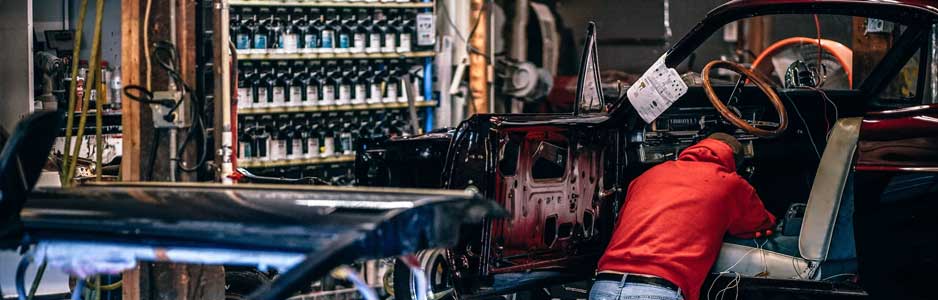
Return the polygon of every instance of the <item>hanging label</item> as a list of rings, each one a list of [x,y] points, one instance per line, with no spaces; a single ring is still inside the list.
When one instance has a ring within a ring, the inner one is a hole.
[[[347,84],[343,84],[339,86],[339,96],[338,101],[342,103],[348,103],[351,99],[351,86]]]
[[[302,155],[303,148],[302,150],[303,145],[302,140],[298,138],[293,138],[292,141],[292,145],[291,154],[290,158],[293,159],[300,158]]]
[[[322,38],[322,43],[321,48],[330,49],[334,48],[334,32],[331,30],[323,30],[321,40]]]
[[[256,105],[259,106],[264,107],[262,106],[267,106],[269,100],[268,93],[269,93],[268,88],[264,87],[260,87],[262,88],[258,88],[258,94],[257,101]]]
[[[284,106],[286,101],[285,100],[285,88],[280,86],[278,86],[273,88],[273,105],[276,106]]]
[[[252,102],[250,90],[250,88],[244,87],[239,87],[238,90],[238,99],[237,104],[238,102],[239,107],[246,108],[251,106]]]
[[[254,47],[252,48],[259,49],[266,49],[268,44],[267,37],[266,35],[265,35],[258,34],[254,36]]]
[[[312,34],[308,34],[304,36],[304,48],[313,49],[318,48],[318,38],[316,35]]]
[[[250,49],[251,47],[251,39],[250,35],[246,34],[237,34],[236,37],[236,48],[240,50],[241,49]]]
[[[326,105],[330,105],[334,103],[335,97],[335,88],[332,84],[328,84],[323,87],[322,103]]]
[[[396,38],[395,34],[392,33],[388,33],[384,35],[384,46],[382,49],[383,52],[394,52],[396,49]]]
[[[417,40],[417,44],[420,46],[427,46],[434,45],[436,40],[436,36],[435,23],[433,13],[426,12],[417,14],[416,18]]]
[[[290,87],[290,105],[297,106],[302,105],[304,94],[301,86],[297,86],[295,85]]]
[[[328,137],[328,136],[324,138],[323,152],[322,150],[321,156],[325,157],[329,156],[333,156],[335,153],[335,142],[333,137]]]
[[[391,102],[397,101],[398,95],[398,87],[397,83],[388,83],[387,88],[387,96],[386,101]]]
[[[310,137],[308,138],[307,139],[307,157],[310,158],[318,157],[320,152],[319,138],[315,137]]]
[[[373,52],[379,52],[381,47],[381,35],[378,33],[371,33],[369,36],[369,41],[368,46],[366,52],[372,53]]]
[[[287,51],[296,51],[298,48],[298,35],[296,34],[283,34],[282,37],[281,48]]]
[[[411,50],[411,34],[407,32],[403,33],[401,33],[400,38],[400,44],[398,48],[398,52],[410,52]]]
[[[382,101],[382,94],[381,87],[380,83],[372,83],[370,89],[370,98],[369,102],[377,103]]]
[[[365,84],[360,83],[355,85],[354,94],[354,102],[360,103],[364,103],[366,101],[367,97],[366,92],[367,94],[367,89]]]
[[[359,53],[364,51],[366,41],[365,34],[363,33],[355,33],[353,36],[353,42],[352,47],[351,47],[353,52]]]
[[[667,68],[664,60],[665,56],[662,56],[630,87],[627,93],[630,102],[639,114],[647,123],[651,123],[655,119],[668,108],[678,99],[687,92],[687,86],[674,68]]]
[[[316,105],[319,100],[319,91],[318,86],[314,85],[308,85],[307,88],[306,93],[306,97],[307,105]]]

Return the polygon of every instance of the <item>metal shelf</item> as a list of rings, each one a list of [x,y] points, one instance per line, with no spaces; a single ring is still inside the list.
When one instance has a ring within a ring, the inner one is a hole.
[[[239,161],[238,163],[239,167],[250,168],[262,168],[279,167],[303,165],[328,164],[349,163],[354,162],[356,157],[355,155],[342,155],[338,156],[319,158],[299,159],[271,161]]]
[[[360,104],[358,105],[334,105],[312,106],[288,107],[262,108],[253,108],[239,109],[238,114],[243,115],[268,114],[300,113],[315,112],[348,111],[367,110],[390,109],[398,109],[407,108],[409,104],[397,102],[397,103]],[[415,107],[433,107],[437,106],[437,101],[419,101],[415,103]]]
[[[238,60],[314,60],[337,59],[391,59],[410,58],[431,57],[435,56],[435,51],[420,51],[416,52],[394,53],[278,53],[274,52],[262,53],[238,53]]]
[[[404,2],[400,3],[396,2],[349,2],[345,1],[341,2],[331,1],[288,1],[254,0],[234,0],[229,2],[229,5],[234,6],[287,6],[310,7],[347,7],[356,8],[360,7],[373,8],[433,8],[434,2]]]

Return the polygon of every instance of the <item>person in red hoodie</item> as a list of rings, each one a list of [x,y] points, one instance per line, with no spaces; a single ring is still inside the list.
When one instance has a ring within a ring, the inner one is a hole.
[[[775,217],[765,209],[761,200],[752,186],[736,173],[737,163],[741,163],[743,146],[733,137],[724,133],[716,133],[681,152],[676,160],[663,163],[650,169],[631,182],[611,240],[598,264],[598,272],[589,296],[590,300],[643,299],[677,299],[698,300],[701,287],[720,250],[725,233],[745,239],[769,235],[775,224]]]

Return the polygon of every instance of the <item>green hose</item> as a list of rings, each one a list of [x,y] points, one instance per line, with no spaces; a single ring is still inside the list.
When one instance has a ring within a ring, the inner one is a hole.
[[[71,179],[67,176],[68,168],[69,152],[71,148],[72,126],[74,119],[75,101],[77,85],[77,81],[79,62],[80,49],[83,30],[83,25],[85,20],[87,8],[87,0],[82,0],[79,11],[79,18],[76,27],[76,34],[73,48],[72,57],[71,78],[69,92],[69,98],[67,108],[67,119],[62,164],[60,171],[60,180],[63,186],[70,186]]]

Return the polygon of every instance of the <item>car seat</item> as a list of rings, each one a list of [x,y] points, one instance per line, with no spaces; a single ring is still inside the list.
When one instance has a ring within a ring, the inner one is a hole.
[[[856,273],[856,256],[853,232],[853,204],[852,171],[853,159],[857,144],[862,118],[844,118],[837,121],[830,134],[815,177],[797,236],[787,235],[780,233],[766,239],[752,239],[748,240],[729,238],[725,240],[718,258],[711,271],[715,273],[724,272],[734,272],[744,276],[753,276],[782,279],[796,279],[817,280],[843,274]],[[798,218],[789,218],[790,221]]]

